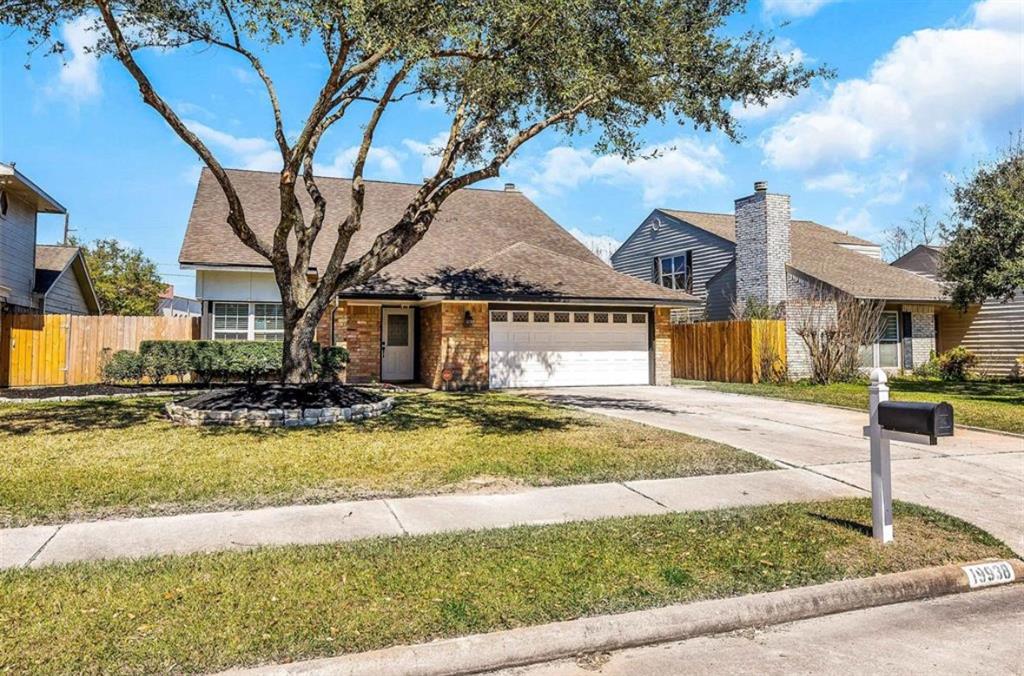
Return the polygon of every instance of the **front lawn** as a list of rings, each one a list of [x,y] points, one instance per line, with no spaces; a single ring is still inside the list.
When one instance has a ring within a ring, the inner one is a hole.
[[[400,395],[395,410],[380,418],[355,424],[297,430],[180,427],[170,423],[163,412],[164,398],[92,400],[54,404],[0,405],[0,525],[10,526],[124,515],[154,514],[445,491],[506,488],[518,485],[548,485],[742,472],[774,468],[766,459],[721,444],[647,426],[585,414],[522,397],[495,393],[469,394],[409,393]]]
[[[980,530],[931,510],[899,503],[895,504],[895,543],[883,547],[870,538],[870,501],[862,499],[691,513],[316,546],[297,546],[144,560],[77,564],[36,570],[17,570],[0,573],[0,671],[62,673],[185,673],[362,651],[393,645],[698,600],[733,596],[983,558],[1011,556],[1010,550]]]
[[[956,423],[1002,431],[1024,434],[1024,383],[984,381],[950,382],[909,378],[897,378],[889,381],[890,398],[894,400],[947,401],[953,406]],[[828,385],[817,385],[805,382],[778,384],[763,383],[757,384],[693,381],[676,381],[677,383],[720,391],[819,403],[866,410],[868,397],[867,383],[836,383]]]

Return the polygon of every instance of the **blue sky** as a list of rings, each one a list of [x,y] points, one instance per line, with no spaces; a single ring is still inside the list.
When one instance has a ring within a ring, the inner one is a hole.
[[[596,157],[587,138],[567,139],[551,132],[524,146],[495,183],[513,181],[562,225],[599,244],[624,239],[654,207],[731,212],[734,198],[750,193],[753,180],[766,179],[772,191],[791,193],[794,214],[879,240],[882,230],[910,216],[917,205],[928,204],[940,216],[949,209],[949,182],[1008,143],[1010,133],[1024,125],[1024,1],[760,0],[730,22],[729,30],[774,29],[785,52],[811,65],[827,64],[839,72],[835,80],[820,82],[795,99],[774,101],[766,109],[736,109],[746,138],[740,144],[675,123],[645,128],[644,141],[662,149],[658,159],[627,164],[617,157]],[[111,59],[97,61],[81,49],[91,38],[80,26],[68,25],[63,35],[72,52],[67,62],[34,56],[28,70],[24,34],[7,31],[0,40],[0,161],[11,162],[68,207],[76,234],[87,240],[111,236],[143,249],[180,293],[193,293],[192,273],[178,269],[177,258],[200,166],[196,157],[140,99],[129,77]],[[207,51],[143,54],[141,59],[157,87],[231,167],[274,168],[269,111],[255,80],[239,60]],[[367,177],[418,182],[430,165],[429,142],[446,127],[445,111],[411,99],[382,123]],[[272,53],[266,64],[278,82],[288,128],[296,128],[325,71],[315,52],[292,46]],[[321,144],[320,162],[323,173],[344,174],[359,131],[357,125],[337,130]],[[42,217],[39,236],[41,243],[60,239],[62,218]]]

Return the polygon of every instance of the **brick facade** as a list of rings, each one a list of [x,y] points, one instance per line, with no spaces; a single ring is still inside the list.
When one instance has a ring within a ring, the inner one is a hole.
[[[669,308],[658,307],[654,309],[654,385],[663,386],[670,386],[672,382],[672,337],[671,312]]]
[[[736,271],[736,304],[741,309],[749,297],[774,306],[785,302],[787,298],[787,265],[790,260],[790,199],[788,195],[768,193],[763,185],[756,185],[754,194],[735,201]]]
[[[329,345],[331,340],[330,323],[333,316],[334,326],[334,345],[347,347],[350,354],[350,362],[345,374],[345,381],[355,383],[363,383],[380,381],[381,355],[380,347],[381,341],[381,307],[372,305],[351,305],[341,302],[336,310],[328,309],[317,328],[317,340],[322,345]]]
[[[904,362],[908,368],[915,368],[927,362],[936,348],[935,313],[935,307],[926,305],[904,305],[902,311],[911,313],[911,338],[903,340],[906,352]]]
[[[487,389],[489,382],[489,319],[488,304],[484,302],[446,302],[425,309],[421,316],[422,331],[420,349],[421,379],[425,384],[438,389]],[[442,378],[442,371],[447,368],[453,369],[454,379],[446,385]],[[465,326],[465,318],[467,310],[472,318],[472,326]],[[427,335],[437,347],[427,344]]]

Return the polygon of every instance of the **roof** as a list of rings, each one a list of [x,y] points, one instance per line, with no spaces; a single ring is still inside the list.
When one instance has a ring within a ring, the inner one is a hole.
[[[82,294],[89,306],[99,312],[100,306],[80,248],[76,246],[52,245],[37,245],[34,252],[36,257],[34,292],[46,295],[57,281],[68,269],[73,268]]]
[[[939,284],[914,273],[889,265],[882,261],[847,248],[842,245],[875,246],[874,242],[810,221],[792,219],[790,229],[791,268],[799,272],[859,298],[913,301],[948,301]],[[702,229],[735,244],[735,219],[733,214],[726,214],[657,209],[671,217]]]
[[[0,163],[0,187],[19,195],[35,204],[37,211],[44,213],[62,214],[67,212],[64,207],[15,168],[14,164],[8,164]]]
[[[646,301],[668,304],[699,303],[694,296],[630,277],[612,269],[517,190],[462,189],[451,195],[445,202],[424,238],[405,255],[384,269],[364,287],[347,290],[351,294],[388,296],[401,295],[509,299],[586,299]],[[227,201],[211,172],[203,169],[179,258],[180,264],[192,266],[270,268],[269,262],[240,242],[227,225]],[[398,221],[420,185],[367,180],[362,228],[352,238],[346,261],[367,252],[375,237]],[[251,228],[266,241],[270,241],[279,219],[278,173],[228,169]],[[328,203],[325,227],[314,245],[310,266],[324,269],[336,239],[336,230],[329,225],[340,222],[348,213],[351,180],[324,176],[317,182]],[[296,190],[305,214],[312,213],[312,204],[304,189]]]

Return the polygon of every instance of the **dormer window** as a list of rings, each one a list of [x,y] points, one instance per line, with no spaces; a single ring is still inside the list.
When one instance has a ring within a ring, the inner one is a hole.
[[[692,251],[687,251],[682,253],[669,256],[658,257],[655,262],[655,272],[658,283],[667,288],[688,291],[692,291]]]

